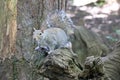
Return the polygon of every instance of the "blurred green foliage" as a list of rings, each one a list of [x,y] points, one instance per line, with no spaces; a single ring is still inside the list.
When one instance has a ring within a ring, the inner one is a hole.
[[[99,0],[95,3],[93,4],[96,6],[100,6],[100,7],[104,5],[105,4],[105,0]]]
[[[119,29],[115,31],[117,35],[120,35],[120,29]]]
[[[111,36],[106,36],[107,39],[113,42],[119,41],[118,40],[118,39]]]

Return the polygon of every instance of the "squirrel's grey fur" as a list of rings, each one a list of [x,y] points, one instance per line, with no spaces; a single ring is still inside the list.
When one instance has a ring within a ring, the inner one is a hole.
[[[72,47],[69,41],[68,37],[64,31],[65,30],[63,30],[59,28],[49,28],[43,31],[39,30],[37,30],[35,29],[33,33],[33,39],[35,39],[40,49],[41,48],[46,48],[46,50],[50,49],[48,50],[52,51],[56,49],[64,47],[69,48],[71,48]]]

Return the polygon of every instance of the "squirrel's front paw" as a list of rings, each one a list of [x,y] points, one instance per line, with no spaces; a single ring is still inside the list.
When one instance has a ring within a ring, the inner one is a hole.
[[[53,52],[53,51],[52,50],[47,53],[50,54]]]

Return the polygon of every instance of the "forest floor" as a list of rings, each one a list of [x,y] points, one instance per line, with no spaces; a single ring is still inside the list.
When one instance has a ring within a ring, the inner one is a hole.
[[[112,49],[113,45],[118,41],[120,40],[120,13],[119,4],[113,4],[109,5],[107,4],[103,6],[102,7],[90,5],[82,6],[81,7],[70,5],[69,6],[67,10],[67,14],[72,20],[75,25],[79,26],[83,26],[99,35],[102,39],[105,44],[110,48]]]

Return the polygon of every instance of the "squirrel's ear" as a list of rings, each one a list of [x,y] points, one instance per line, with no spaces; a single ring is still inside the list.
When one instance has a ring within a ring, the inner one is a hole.
[[[44,27],[43,27],[40,29],[43,34],[44,31]]]
[[[33,28],[34,31],[37,29]]]

